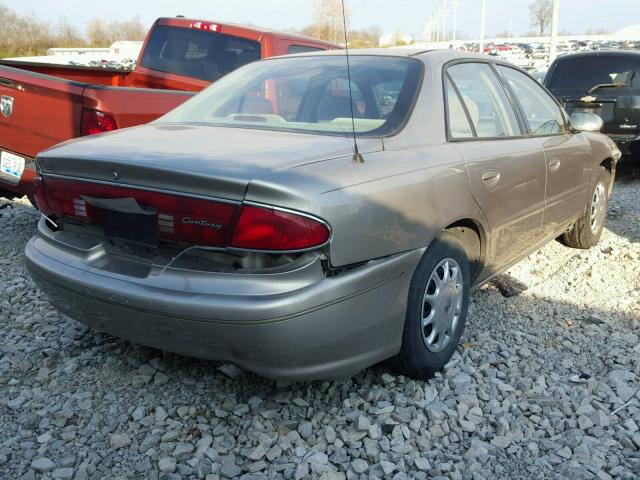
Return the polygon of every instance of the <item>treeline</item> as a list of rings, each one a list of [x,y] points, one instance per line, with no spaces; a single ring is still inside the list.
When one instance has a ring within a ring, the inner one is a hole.
[[[343,19],[342,0],[314,0],[313,7],[313,23],[302,29],[293,29],[298,33],[340,44],[344,44],[345,39],[344,34],[344,24],[346,23],[348,31],[348,40],[350,48],[367,48],[378,47],[379,39],[382,34],[381,27],[375,26],[361,30],[350,30],[349,26],[351,22],[351,13],[349,9],[345,9]]]
[[[6,5],[0,4],[0,23],[2,30],[0,37],[0,57],[29,56],[46,54],[47,49],[54,47],[108,47],[116,40],[144,40],[148,29],[142,24],[139,15],[128,21],[116,21],[108,22],[98,19],[91,20],[87,24],[84,32],[82,32],[62,18],[54,25],[40,20],[34,15],[20,15],[9,9]]]

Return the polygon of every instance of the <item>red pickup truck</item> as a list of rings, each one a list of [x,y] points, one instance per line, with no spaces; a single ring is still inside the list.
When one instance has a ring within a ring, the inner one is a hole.
[[[68,139],[146,123],[159,117],[182,103],[220,77],[241,66],[261,58],[310,51],[342,48],[335,44],[297,35],[265,29],[175,17],[158,19],[148,33],[135,68],[129,71],[0,60],[0,195],[9,198],[33,194],[35,171],[33,160],[39,152]]]

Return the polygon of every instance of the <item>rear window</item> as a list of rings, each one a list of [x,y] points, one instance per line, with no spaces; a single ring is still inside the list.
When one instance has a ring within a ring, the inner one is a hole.
[[[569,89],[587,91],[596,85],[605,84],[630,84],[640,68],[640,60],[622,57],[610,56],[591,56],[593,57],[565,58],[558,62],[552,73],[551,77],[548,81],[548,87],[553,90]]]
[[[260,42],[215,32],[184,28],[165,26],[160,25],[155,28],[150,38],[140,63],[142,67],[211,81],[215,80],[244,65],[260,59]]]
[[[323,48],[307,46],[299,45],[290,45],[287,50],[288,55],[289,54],[294,54],[305,53],[322,51],[324,50]]]
[[[378,136],[391,134],[401,127],[409,115],[420,85],[422,74],[422,63],[414,59],[357,55],[351,58],[351,85],[349,79],[345,55],[322,56],[276,58],[254,63],[230,74],[157,121],[164,123],[205,124],[262,129],[349,135],[354,127],[359,136]]]

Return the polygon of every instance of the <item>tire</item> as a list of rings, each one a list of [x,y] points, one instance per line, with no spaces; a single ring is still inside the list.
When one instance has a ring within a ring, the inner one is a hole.
[[[460,242],[452,235],[444,232],[430,246],[418,265],[410,283],[407,308],[401,348],[400,352],[389,361],[391,368],[406,376],[423,380],[433,377],[435,373],[442,370],[454,353],[465,325],[469,300],[470,286],[470,268],[467,256]],[[445,274],[446,267],[452,282],[436,287],[435,274],[442,283]],[[424,316],[431,321],[423,328]]]
[[[591,192],[587,204],[583,213],[570,229],[560,237],[561,242],[565,245],[571,248],[582,249],[587,249],[591,248],[599,243],[605,223],[608,207],[609,189],[611,177],[608,170],[601,168],[596,183]]]
[[[39,210],[35,200],[35,197],[32,195],[27,195],[27,198],[33,207],[37,210]]]

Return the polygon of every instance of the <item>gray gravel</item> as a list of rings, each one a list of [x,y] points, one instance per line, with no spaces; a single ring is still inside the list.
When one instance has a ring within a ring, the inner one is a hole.
[[[506,299],[495,286],[487,286],[473,296],[466,335],[444,374],[428,382],[413,381],[376,366],[349,380],[300,384],[277,383],[224,365],[159,352],[94,332],[56,313],[26,274],[21,261],[23,246],[34,230],[38,216],[25,200],[11,202],[0,200],[0,440],[0,479],[215,479],[320,478],[324,480],[369,478],[418,479],[638,479],[640,470],[640,179],[629,175],[618,183],[602,245],[588,252],[569,250],[553,242],[507,273],[527,288],[523,293]]]

